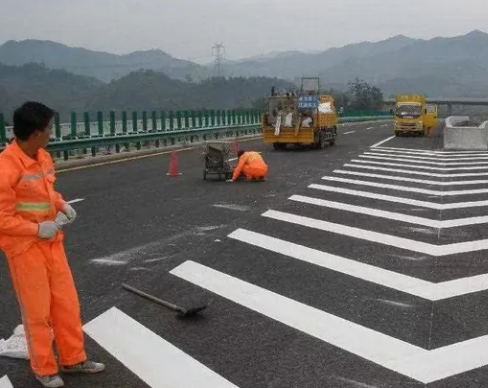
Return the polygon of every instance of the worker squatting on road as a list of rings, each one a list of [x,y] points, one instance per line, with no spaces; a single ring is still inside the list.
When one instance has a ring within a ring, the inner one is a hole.
[[[242,174],[247,180],[254,179],[264,179],[268,172],[268,167],[259,153],[252,151],[248,151],[240,150],[238,153],[239,162],[235,169],[234,168],[232,179],[227,182],[233,182],[239,178]]]
[[[78,297],[63,245],[63,236],[60,219],[64,217],[65,224],[73,222],[77,213],[54,189],[55,176],[54,165],[50,155],[45,149],[50,137],[54,112],[44,104],[28,101],[14,112],[14,130],[15,138],[0,155],[0,248],[6,255],[14,288],[16,293],[26,334],[31,366],[37,380],[45,387],[63,387],[63,381],[58,374],[60,368],[63,373],[97,373],[106,369],[103,364],[86,360]],[[54,340],[59,358],[59,368],[53,349]]]

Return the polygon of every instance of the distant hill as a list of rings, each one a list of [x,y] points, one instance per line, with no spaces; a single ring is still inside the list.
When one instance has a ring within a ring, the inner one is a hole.
[[[132,72],[142,69],[149,69],[163,71],[171,77],[183,79],[188,76],[194,78],[206,78],[206,68],[192,62],[177,59],[160,50],[137,51],[126,55],[118,55],[67,46],[56,42],[35,40],[14,41],[10,40],[0,46],[0,63],[17,66],[29,63],[40,63],[52,69],[62,69],[75,74],[93,77],[103,81],[108,82],[115,78],[119,78]]]

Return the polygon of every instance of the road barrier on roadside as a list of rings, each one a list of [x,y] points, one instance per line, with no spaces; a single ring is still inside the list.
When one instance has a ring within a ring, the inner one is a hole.
[[[480,125],[470,122],[470,116],[451,116],[446,119],[444,131],[444,149],[453,150],[488,150],[488,121],[486,121]]]
[[[101,112],[96,112],[96,121],[92,121],[89,113],[85,111],[80,122],[76,112],[70,113],[70,123],[61,123],[59,114],[55,113],[53,137],[47,149],[56,157],[67,160],[71,157],[90,154],[95,157],[102,149],[107,153],[129,151],[133,146],[137,151],[148,146],[157,148],[179,144],[188,144],[205,141],[256,135],[260,133],[261,112],[257,110],[202,110],[204,111],[162,112],[132,112],[130,117],[126,111],[120,113],[118,121],[115,112],[109,112],[108,118]],[[382,112],[369,113],[362,116],[356,114],[340,116],[340,122],[355,122],[385,119],[392,117]],[[0,151],[12,136],[11,129],[5,126],[5,117],[0,112]]]

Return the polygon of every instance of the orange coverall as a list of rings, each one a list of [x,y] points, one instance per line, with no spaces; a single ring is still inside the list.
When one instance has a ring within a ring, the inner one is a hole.
[[[242,174],[248,179],[264,177],[268,174],[268,167],[259,153],[251,151],[248,151],[240,156],[238,165],[234,170],[232,179],[235,180]]]
[[[49,153],[42,149],[38,151],[36,160],[31,158],[21,150],[15,140],[0,155],[0,248],[6,255],[13,284],[19,304],[28,344],[31,366],[35,374],[42,376],[57,374],[58,366],[53,349],[53,340],[55,340],[60,363],[67,366],[76,364],[86,360],[78,297],[63,245],[63,234],[60,230],[52,240],[44,240],[37,237],[39,223],[45,221],[54,221],[57,213],[65,203],[62,196],[54,190],[55,175],[54,166]]]

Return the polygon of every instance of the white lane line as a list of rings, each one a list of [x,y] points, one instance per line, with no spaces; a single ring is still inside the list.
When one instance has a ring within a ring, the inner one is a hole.
[[[72,204],[84,201],[86,199],[79,198],[78,199],[74,199],[67,202],[67,203]]]
[[[476,173],[467,173],[447,174],[443,174],[428,172],[399,169],[380,167],[365,165],[347,163],[343,165],[346,167],[361,169],[364,169],[376,171],[396,172],[400,173],[414,175],[419,175],[432,177],[447,178],[474,177],[479,176],[488,176],[488,172]],[[403,167],[407,167],[409,166],[399,165]],[[378,163],[382,165],[384,163]]]
[[[372,231],[368,230],[330,222],[279,211],[270,210],[262,214],[262,216],[273,219],[315,229],[377,243],[416,252],[438,257],[462,253],[478,251],[488,249],[488,239],[476,240],[464,242],[440,245],[436,245],[420,241]]]
[[[484,170],[488,170],[488,166],[463,167],[438,167],[426,166],[414,165],[406,163],[376,162],[378,161],[366,160],[352,159],[351,162],[358,163],[368,164],[372,164],[384,166],[384,165],[391,166],[397,166],[407,168],[428,170],[439,171],[463,171]]]
[[[478,201],[461,202],[442,204],[431,202],[418,200],[402,197],[373,193],[365,191],[355,190],[326,185],[312,184],[308,188],[324,191],[332,192],[373,199],[396,203],[400,203],[418,207],[420,207],[438,210],[444,210],[488,206],[488,200]]]
[[[344,132],[343,135],[355,133],[357,131],[347,131],[349,132]]]
[[[436,196],[455,196],[468,195],[488,193],[488,188],[484,189],[462,190],[441,191],[437,190],[431,190],[405,186],[385,184],[374,182],[360,180],[340,178],[336,177],[329,176],[325,176],[321,178],[327,181],[331,181],[350,184],[367,186],[394,190],[401,191],[417,193]]]
[[[412,216],[402,213],[385,211],[373,208],[352,205],[341,202],[337,202],[299,195],[293,195],[288,199],[294,201],[324,207],[360,214],[387,219],[439,229],[479,224],[488,223],[488,216],[482,216],[445,220],[436,220],[422,217]]]
[[[374,127],[370,127],[366,128],[366,130],[370,130],[376,128]]]
[[[10,381],[7,375],[6,375],[0,379],[0,388],[13,388],[13,386]]]
[[[420,160],[415,160],[400,158],[385,156],[386,157],[381,156],[365,155],[359,155],[359,157],[369,159],[383,160],[398,161],[396,162],[402,161],[410,163],[414,163],[430,165],[445,166],[450,166],[473,165],[478,165],[476,166],[484,165],[488,165],[488,161],[482,162],[445,162],[447,163],[441,162],[436,162]]]
[[[395,138],[395,136],[390,136],[392,137],[389,137],[371,146],[371,148],[377,147],[389,141],[390,140]]]
[[[112,355],[116,358],[148,385],[153,388],[192,388],[196,387],[215,388],[236,388],[236,386],[214,372],[136,321],[118,309],[113,307],[84,326],[84,331]]]
[[[488,274],[480,275],[435,283],[388,270],[375,266],[328,253],[263,234],[242,229],[238,229],[231,233],[228,237],[257,247],[334,271],[389,288],[432,301],[436,301],[477,292],[488,290]]]
[[[486,152],[485,153],[467,154],[440,154],[433,152],[425,152],[405,151],[389,150],[387,149],[377,148],[375,149],[371,149],[371,151],[376,152],[388,153],[394,155],[399,155],[397,156],[405,155],[428,156],[434,156],[441,160],[444,158],[455,157],[463,157],[467,158],[475,156],[488,156]]]
[[[422,156],[400,155],[392,155],[376,151],[374,152],[364,152],[363,155],[385,156],[389,157],[393,156],[394,157],[399,157],[405,159],[424,160],[439,161],[443,162],[448,161],[446,162],[455,161],[462,161],[479,160],[486,161],[488,158],[488,156],[470,157],[455,157],[439,159],[438,157],[432,157],[428,156],[426,157]]]
[[[470,185],[487,184],[488,180],[482,180],[448,181],[446,182],[420,179],[410,178],[405,177],[388,175],[376,174],[344,170],[337,169],[333,171],[334,173],[357,176],[376,178],[388,180],[401,181],[415,183],[430,185],[444,186],[459,185]]]
[[[432,350],[427,350],[312,307],[231,276],[194,262],[188,261],[173,269],[170,273],[178,277],[261,314],[365,359],[426,384],[488,364],[488,335]]]
[[[407,148],[386,147],[377,147],[380,149],[401,150],[421,152],[434,152],[438,154],[445,154],[447,155],[452,154],[466,154],[479,153],[483,153],[483,151],[438,151],[417,149]],[[486,153],[488,156],[488,151]]]

